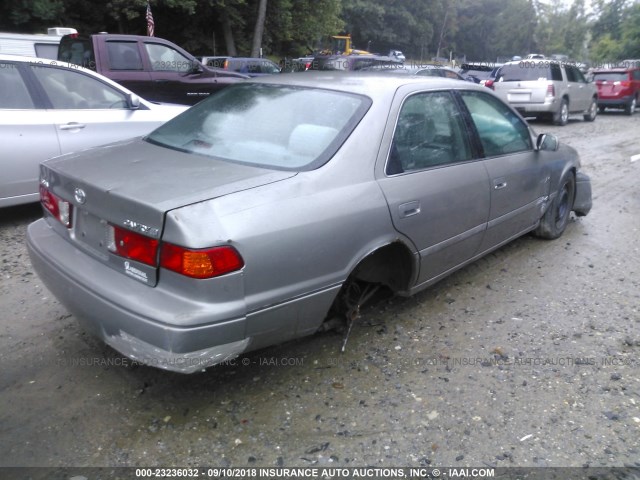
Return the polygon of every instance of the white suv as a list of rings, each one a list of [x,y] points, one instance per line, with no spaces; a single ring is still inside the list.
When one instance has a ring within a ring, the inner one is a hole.
[[[556,125],[566,125],[570,114],[575,113],[582,114],[586,121],[594,121],[598,112],[597,103],[597,89],[595,85],[587,80],[579,69],[571,63],[548,60],[521,60],[507,63],[500,68],[493,82],[487,82],[486,86],[493,89],[497,95],[509,103],[525,117],[534,117],[552,120]]]

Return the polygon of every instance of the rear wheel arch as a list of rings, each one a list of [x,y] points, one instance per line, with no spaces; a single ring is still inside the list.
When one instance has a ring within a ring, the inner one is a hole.
[[[408,290],[415,275],[415,268],[414,256],[408,247],[399,241],[396,241],[378,248],[360,260],[350,274],[349,278],[370,283],[382,284],[390,289],[394,292],[404,291]]]
[[[353,321],[362,307],[381,286],[388,288],[391,292],[396,293],[409,290],[411,284],[417,275],[417,264],[410,248],[399,240],[378,247],[360,259],[351,270],[334,300],[326,318],[318,330],[323,331],[344,327],[344,320],[348,323]]]

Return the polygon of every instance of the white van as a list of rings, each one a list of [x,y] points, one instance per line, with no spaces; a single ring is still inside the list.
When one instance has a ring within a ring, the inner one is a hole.
[[[26,34],[6,33],[0,32],[0,54],[9,54],[44,58],[57,59],[58,46],[63,35],[77,33],[77,29],[64,27],[54,27],[48,29],[47,34]]]

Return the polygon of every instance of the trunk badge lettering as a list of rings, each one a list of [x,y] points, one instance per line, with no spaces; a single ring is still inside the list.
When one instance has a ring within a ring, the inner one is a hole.
[[[74,192],[74,197],[77,203],[81,205],[85,204],[86,200],[86,195],[84,191],[80,188],[76,188]]]
[[[123,221],[123,225],[129,229],[136,232],[149,236],[156,238],[159,236],[159,229],[154,227],[150,227],[146,225],[127,219]]]

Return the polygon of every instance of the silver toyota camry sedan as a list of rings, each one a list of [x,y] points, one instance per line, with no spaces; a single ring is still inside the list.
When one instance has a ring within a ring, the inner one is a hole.
[[[375,287],[384,287],[400,295],[411,295],[528,231],[548,240],[561,236],[572,212],[581,217],[591,209],[591,186],[576,152],[550,135],[536,135],[519,114],[484,87],[456,80],[411,76],[321,72],[272,76],[226,88],[145,136],[46,161],[40,168],[40,194],[45,216],[28,227],[28,243],[33,265],[49,289],[91,331],[125,356],[152,366],[187,373],[199,371],[245,352],[317,332],[327,318],[341,315],[351,321]]]

